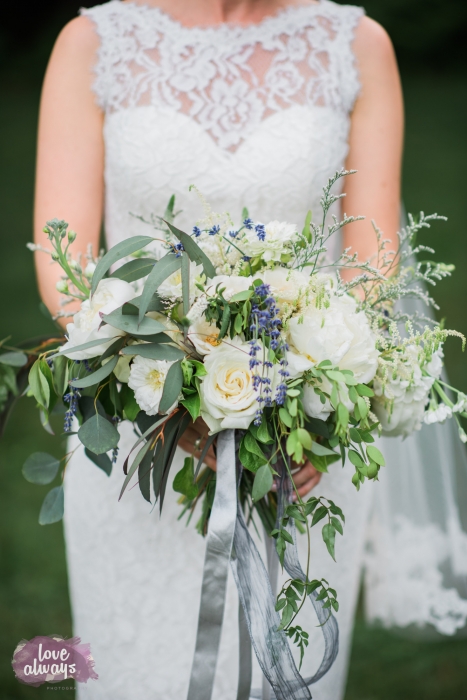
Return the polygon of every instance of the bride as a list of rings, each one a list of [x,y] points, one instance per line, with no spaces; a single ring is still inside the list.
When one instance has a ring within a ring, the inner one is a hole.
[[[171,195],[176,194],[178,227],[187,230],[203,214],[198,198],[188,187],[194,182],[215,211],[228,209],[236,221],[245,206],[256,220],[303,220],[309,208],[319,218],[321,187],[342,167],[359,171],[345,182],[345,212],[368,216],[344,230],[343,243],[368,259],[377,247],[370,221],[374,218],[387,237],[395,240],[400,218],[400,175],[403,127],[401,88],[393,49],[385,32],[358,7],[314,0],[113,0],[85,11],[64,28],[53,51],[44,84],[40,116],[35,223],[37,242],[44,243],[43,224],[52,217],[64,218],[78,234],[75,250],[98,249],[101,225],[104,218],[107,246],[150,230],[142,220],[163,212]],[[175,492],[168,493],[161,519],[135,488],[117,502],[122,480],[122,461],[132,443],[132,425],[121,424],[120,454],[110,478],[77,450],[66,471],[65,528],[74,632],[91,645],[99,680],[78,687],[79,700],[181,699],[186,697],[195,642],[205,541],[181,520]],[[345,468],[320,476],[308,462],[294,474],[301,496],[317,487],[341,506],[347,517],[345,541],[337,552],[337,565],[330,559],[318,535],[312,542],[312,565],[317,577],[325,577],[340,593],[340,652],[334,666],[312,689],[314,700],[339,700],[344,694],[354,615],[365,550],[371,523],[377,483],[356,493]],[[237,596],[230,581],[213,699],[235,700],[238,669]],[[374,548],[368,564],[373,616],[401,624],[432,623],[430,606],[415,619],[397,619],[399,610],[380,576],[387,562]],[[41,295],[52,312],[59,309],[58,271],[36,259]],[[317,670],[323,651],[322,635],[308,610],[312,632],[302,673],[308,676]],[[456,619],[450,634],[465,623],[467,609],[453,586],[438,619]],[[191,453],[207,429],[197,424],[186,433],[175,460],[180,466],[185,449]],[[261,688],[260,666],[254,666],[253,688]],[[215,455],[211,450],[205,461],[215,469]],[[432,587],[435,595],[444,590],[440,582]]]

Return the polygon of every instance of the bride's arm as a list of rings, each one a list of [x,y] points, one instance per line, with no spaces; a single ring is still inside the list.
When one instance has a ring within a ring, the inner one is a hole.
[[[104,154],[102,128],[103,124],[103,114],[96,104],[92,90],[93,70],[99,40],[89,19],[81,17],[69,23],[63,30],[57,40],[46,73],[42,93],[39,122],[34,225],[35,233],[35,242],[49,248],[47,238],[42,230],[46,221],[52,218],[65,219],[78,234],[73,251],[85,253],[88,245],[92,245],[94,254],[98,250],[103,204],[103,172]],[[54,314],[59,308],[60,296],[55,287],[61,272],[57,264],[50,264],[50,257],[36,251],[36,268],[40,293],[49,310]]]
[[[345,189],[347,196],[343,201],[343,208],[347,214],[367,216],[364,221],[351,224],[344,229],[344,246],[357,251],[361,260],[369,259],[377,250],[376,238],[371,223],[372,218],[387,237],[396,245],[400,214],[400,191],[404,117],[401,85],[394,51],[390,40],[384,29],[374,21],[364,17],[357,30],[354,47],[359,69],[361,84],[361,93],[356,102],[351,121],[350,148],[346,165],[348,169],[358,170],[358,174],[346,178]]]

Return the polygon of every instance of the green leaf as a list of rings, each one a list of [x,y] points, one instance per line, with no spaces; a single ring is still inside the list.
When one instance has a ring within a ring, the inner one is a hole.
[[[152,457],[153,457],[152,453],[148,451],[140,463],[138,469],[138,483],[141,493],[146,501],[150,503],[151,501],[151,485]]]
[[[138,322],[138,318],[133,315],[125,315],[121,313],[121,310],[117,310],[109,314],[103,316],[103,320],[111,326],[124,331],[130,335],[141,336],[147,336],[153,334],[157,334],[166,331],[165,325],[149,317],[144,317],[140,324]]]
[[[186,457],[184,461],[184,466],[176,475],[173,482],[173,490],[182,494],[190,501],[197,497],[199,490],[197,483],[194,480],[194,461],[193,457]]]
[[[250,432],[247,432],[244,437],[244,443],[247,450],[253,454],[263,459],[263,462],[266,462],[267,460],[257,441]]]
[[[282,407],[282,408],[279,409],[279,416],[283,423],[289,428],[291,428],[293,423],[293,419],[292,418],[286,409]]]
[[[359,396],[357,403],[361,419],[363,419],[368,415],[369,409],[369,408],[367,404],[363,398]]]
[[[123,411],[127,419],[133,422],[136,418],[140,412],[140,408],[136,401],[134,392],[127,384],[123,384],[121,391],[121,399],[123,407]]]
[[[27,481],[34,484],[43,485],[48,484],[54,480],[58,472],[60,462],[50,454],[42,452],[36,452],[28,457],[22,469],[23,474]]]
[[[350,438],[353,442],[360,443],[362,442],[362,438],[359,432],[356,428],[350,428],[349,432]]]
[[[330,370],[326,372],[328,378],[333,381],[340,383],[344,383],[344,385],[346,381],[346,377],[340,372],[336,370]]]
[[[156,294],[154,294],[150,301],[148,306],[145,312],[163,312],[167,308],[164,304],[162,299]],[[140,294],[139,296],[132,298],[131,301],[123,305],[122,309],[126,309],[131,306],[133,309],[128,308],[128,313],[134,314],[138,313],[141,303],[142,297]]]
[[[115,339],[118,336],[114,336],[114,338],[97,339],[92,341],[69,348],[64,351],[61,350],[57,353],[48,357],[53,360],[55,361],[55,359],[61,356],[65,357],[75,352],[92,348],[107,342]]]
[[[312,439],[308,431],[303,428],[298,428],[296,432],[297,432],[297,436],[298,440],[303,447],[308,450],[312,449],[313,444]]]
[[[276,603],[275,608],[277,612],[278,612],[284,608],[287,603],[287,599],[285,598],[280,598]]]
[[[157,291],[161,283],[180,268],[182,264],[182,257],[177,257],[172,253],[168,253],[155,264],[146,281],[141,296],[138,319],[140,324],[143,320],[153,296]]]
[[[253,296],[254,292],[251,290],[245,290],[235,294],[231,297],[230,302],[236,302],[245,301],[249,299]]]
[[[302,234],[306,239],[310,244],[312,242],[311,223],[312,217],[312,213],[310,209],[307,213],[305,220],[304,226],[302,232]]]
[[[69,359],[62,355],[55,358],[53,362],[53,379],[55,390],[58,396],[62,396],[67,390],[69,377]]]
[[[314,455],[323,456],[339,456],[336,453],[331,450],[323,445],[315,441],[313,441],[313,443],[311,447],[311,451]]]
[[[365,468],[365,465],[366,466],[361,457],[357,452],[353,450],[349,450],[348,452],[348,456],[351,462],[355,467],[360,468]]]
[[[219,339],[223,338],[226,335],[230,321],[231,313],[229,304],[225,304],[222,317],[221,325],[219,333]]]
[[[377,464],[381,466],[385,466],[385,459],[383,455],[378,448],[372,445],[368,445],[366,449],[367,454],[370,459]]]
[[[259,457],[258,455],[254,454],[247,449],[245,445],[244,439],[241,440],[239,451],[239,458],[243,466],[251,472],[256,473],[262,465],[264,465],[265,460],[264,457]]]
[[[324,525],[322,529],[322,536],[327,548],[329,553],[335,562],[335,530],[333,524],[327,523],[329,524]]]
[[[183,314],[186,318],[190,308],[190,261],[188,256],[186,252],[183,252],[181,258],[182,262],[181,265],[182,287]]]
[[[113,278],[117,278],[130,283],[138,280],[149,275],[157,260],[152,258],[140,258],[127,262],[110,275]]]
[[[41,367],[41,361],[37,360],[33,365],[29,373],[28,379],[30,388],[33,395],[36,400],[43,408],[47,408],[50,396],[50,392],[46,378],[42,375],[40,367]]]
[[[328,509],[324,506],[320,506],[314,513],[311,526],[313,527],[315,525],[327,515],[328,511]]]
[[[98,413],[85,422],[80,428],[78,432],[78,437],[83,444],[92,452],[99,455],[109,451],[117,446],[120,438],[119,433],[115,426]]]
[[[256,432],[257,439],[264,444],[271,444],[274,442],[270,435],[266,418],[263,413],[262,421]]]
[[[256,473],[252,490],[252,499],[256,502],[262,499],[270,490],[273,484],[273,475],[270,466],[267,464],[262,465]]]
[[[159,406],[159,413],[165,414],[177,400],[183,385],[183,374],[181,366],[181,361],[176,361],[169,369],[167,374],[161,399]]]
[[[54,488],[50,491],[46,495],[41,508],[39,516],[39,524],[42,525],[51,524],[59,521],[63,518],[64,510],[64,495],[63,486],[60,485]]]
[[[128,238],[112,247],[102,259],[98,263],[93,275],[91,287],[91,294],[94,294],[98,284],[111,267],[114,264],[119,260],[135,252],[144,248],[155,239],[151,237],[145,236],[133,236]]]
[[[363,384],[358,384],[356,388],[359,394],[362,396],[370,397],[370,398],[374,396],[374,391],[370,388]]]
[[[193,421],[196,421],[200,414],[200,397],[198,393],[195,393],[183,399],[180,403],[189,411]]]
[[[190,259],[200,265],[202,265],[205,273],[208,278],[213,278],[216,274],[215,268],[207,256],[196,243],[192,237],[175,227],[170,223],[167,220],[166,223],[172,233],[182,244]]]
[[[341,535],[343,535],[343,529],[341,521],[337,518],[335,517],[331,517],[331,522],[336,531]]]
[[[14,367],[22,367],[26,365],[28,360],[27,355],[22,352],[7,352],[0,355],[0,363]]]
[[[109,456],[105,453],[98,455],[91,451],[87,448],[85,448],[85,455],[97,466],[101,469],[109,476],[111,475],[113,465],[111,460]]]
[[[359,396],[357,391],[355,387],[354,386],[350,386],[352,387],[349,387],[349,398],[352,402],[352,403],[356,404]]]
[[[349,418],[349,414],[348,410],[344,404],[340,403],[339,403],[337,407],[338,420],[342,426],[347,426],[348,424]]]
[[[110,375],[116,367],[118,360],[118,356],[115,356],[107,362],[95,372],[87,376],[70,382],[72,386],[80,389],[94,386],[98,384]]]
[[[162,360],[173,361],[181,359],[185,356],[185,353],[180,349],[165,343],[143,343],[127,346],[122,351],[122,355],[136,355],[155,360]]]

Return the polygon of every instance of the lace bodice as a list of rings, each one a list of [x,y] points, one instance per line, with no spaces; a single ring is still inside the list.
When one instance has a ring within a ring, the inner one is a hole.
[[[267,118],[291,106],[325,106],[349,114],[359,89],[359,82],[351,45],[355,26],[362,13],[360,8],[339,6],[327,0],[318,3],[290,7],[256,25],[242,26],[225,24],[212,27],[185,27],[157,8],[112,0],[112,2],[83,12],[96,21],[101,39],[95,85],[99,105],[107,112],[142,106],[167,107],[194,120],[224,149],[234,150]]]
[[[329,177],[344,165],[348,149],[349,116],[359,91],[358,72],[352,50],[353,33],[363,10],[326,1],[290,7],[256,25],[243,26],[185,27],[157,8],[115,0],[82,12],[93,21],[100,38],[94,85],[97,101],[105,113],[106,185],[106,226],[108,241],[111,246],[129,235],[148,234],[148,227],[135,217],[163,213],[170,196],[175,193],[181,212],[177,225],[191,228],[202,212],[196,196],[188,192],[193,182],[217,212],[228,210],[236,222],[245,206],[257,220],[294,220],[299,226],[310,208],[318,214],[321,189]]]

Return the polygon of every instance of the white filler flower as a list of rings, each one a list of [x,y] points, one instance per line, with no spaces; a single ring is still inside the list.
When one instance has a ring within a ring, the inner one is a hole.
[[[202,377],[200,385],[201,407],[201,415],[209,427],[212,434],[224,429],[247,429],[253,420],[259,405],[257,401],[257,393],[253,386],[253,374],[249,367],[250,355],[250,345],[236,337],[232,341],[222,342],[219,346],[212,349],[205,359],[206,376]],[[269,370],[273,397],[277,384],[277,371],[275,367]]]
[[[132,299],[136,295],[133,287],[126,282],[115,278],[108,278],[100,281],[93,296],[82,303],[80,310],[73,316],[73,322],[67,325],[68,342],[63,345],[60,351],[69,358],[75,360],[89,359],[101,355],[110,345],[112,341],[106,339],[124,335],[124,332],[106,324],[99,328],[102,322],[101,314],[108,314]],[[69,348],[102,338],[102,344],[76,352],[69,352]]]
[[[156,415],[159,411],[159,406],[162,396],[167,374],[173,362],[162,360],[154,360],[146,358],[140,356],[136,356],[131,366],[128,384],[135,394],[135,399],[140,408],[149,415]],[[178,400],[165,412],[168,414],[177,406]]]
[[[239,246],[244,253],[251,257],[261,257],[264,262],[280,262],[282,255],[290,254],[291,250],[291,242],[297,235],[297,228],[294,224],[290,224],[285,222],[273,221],[265,225],[265,235],[258,235],[255,228],[246,231],[241,239]]]
[[[375,378],[373,386],[375,396],[372,401],[372,407],[381,424],[384,436],[407,436],[421,428],[423,422],[430,391],[437,373],[441,371],[442,363],[442,353],[441,349],[434,353],[432,361],[425,365],[425,370],[432,370],[435,376],[427,376],[423,374],[421,366],[423,364],[422,349],[414,345],[410,345],[405,348],[404,354],[398,363],[393,375],[391,371],[385,383],[379,373]]]
[[[376,347],[376,339],[364,312],[356,312],[356,303],[348,294],[341,297],[331,296],[329,307],[317,308],[314,300],[300,313],[289,320],[289,340],[296,350],[317,365],[324,360],[330,360],[334,366],[352,371],[357,379],[362,383],[367,383],[376,375],[379,353]]]

